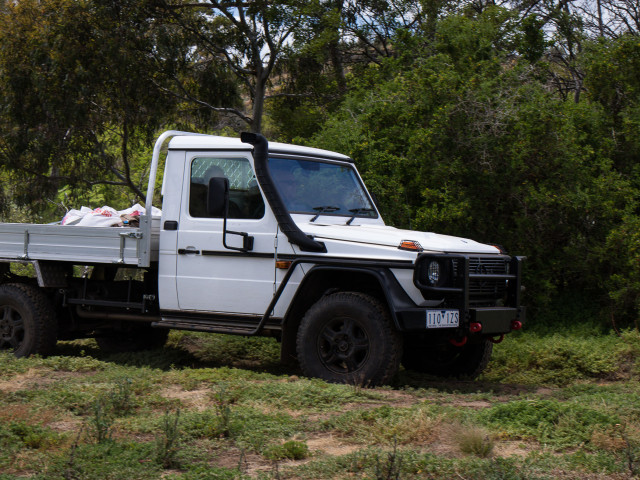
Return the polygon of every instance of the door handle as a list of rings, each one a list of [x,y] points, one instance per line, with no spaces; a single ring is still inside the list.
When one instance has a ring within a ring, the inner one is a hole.
[[[200,253],[200,251],[195,249],[194,247],[189,247],[182,249],[178,249],[178,254],[185,255],[199,255]]]

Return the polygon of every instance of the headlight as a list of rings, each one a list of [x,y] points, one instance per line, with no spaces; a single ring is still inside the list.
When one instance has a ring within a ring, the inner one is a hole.
[[[428,267],[427,274],[429,282],[434,286],[437,285],[441,277],[440,265],[438,261],[434,260],[430,262]]]
[[[443,255],[433,254],[435,255],[423,255],[419,257],[414,274],[414,284],[420,289],[456,288],[456,262],[454,258]]]

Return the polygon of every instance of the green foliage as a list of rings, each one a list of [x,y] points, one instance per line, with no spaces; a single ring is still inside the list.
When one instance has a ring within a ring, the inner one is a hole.
[[[637,288],[634,270],[637,265],[633,236],[624,235],[636,226],[624,213],[634,208],[638,196],[636,175],[621,163],[617,135],[601,105],[589,100],[577,102],[549,91],[544,81],[550,67],[542,63],[531,64],[545,43],[541,43],[538,20],[532,18],[519,25],[506,10],[488,9],[475,17],[449,15],[437,23],[434,38],[424,38],[420,47],[410,42],[410,55],[384,60],[353,79],[347,99],[312,139],[312,144],[347,153],[354,158],[369,187],[379,199],[386,220],[393,225],[462,236],[489,243],[498,242],[510,252],[527,255],[525,279],[529,304],[533,304],[533,314],[548,310],[550,300],[568,290],[588,291],[594,305],[601,306],[608,302],[603,289],[609,289],[615,302],[623,298],[632,303]],[[512,48],[522,48],[526,58],[509,57]],[[584,59],[593,68],[602,63],[594,54]],[[630,93],[635,81],[621,76]],[[627,153],[638,149],[624,147]]]
[[[494,370],[491,381],[443,383],[407,377],[408,388],[364,389],[237,368],[184,367],[165,371],[129,365],[152,360],[143,353],[131,354],[123,364],[116,360],[97,361],[94,369],[59,369],[60,359],[47,364],[47,359],[6,357],[0,383],[0,472],[19,477],[42,479],[76,478],[90,480],[113,478],[156,479],[162,478],[213,479],[282,478],[319,479],[346,478],[428,478],[444,480],[461,476],[468,479],[555,479],[559,471],[571,472],[572,478],[638,476],[640,436],[640,386],[633,371],[640,346],[640,333],[624,331],[622,337],[600,333],[598,325],[556,329],[543,325],[534,333],[525,331],[495,347],[501,363],[501,350],[510,358],[509,372]],[[572,379],[572,368],[601,358],[584,353],[586,341],[596,353],[613,357],[620,371],[605,381],[592,371]],[[560,374],[544,376],[542,368],[531,370],[531,357],[561,356],[561,360],[547,368]],[[540,388],[532,379],[563,378],[555,386]],[[271,369],[268,355],[262,364],[252,364],[253,369]],[[101,444],[94,425],[102,421]],[[77,346],[91,351],[91,344],[83,340]],[[527,375],[516,376],[515,370],[531,373],[526,386]],[[180,334],[174,341],[191,336]],[[574,364],[563,370],[561,363]]]
[[[91,357],[75,356],[54,356],[45,358],[37,357],[31,357],[27,359],[18,359],[10,353],[4,351],[0,353],[0,375],[12,375],[25,372],[30,368],[50,368],[55,371],[82,372],[101,370],[107,366],[102,362]]]
[[[106,202],[128,206],[135,200],[143,198],[149,159],[149,146],[157,129],[173,120],[180,104],[176,95],[167,94],[168,87],[197,60],[188,57],[191,47],[155,2],[143,1],[123,1],[116,4],[100,0],[78,2],[66,0],[26,1],[15,4],[4,1],[0,17],[0,96],[3,106],[0,122],[4,132],[0,148],[0,164],[11,181],[5,191],[18,205],[27,205],[36,211],[49,210],[52,204],[78,206],[74,202],[85,202],[94,207]],[[223,85],[213,74],[215,69],[201,65],[189,71],[193,76],[208,75],[210,81],[199,82],[203,101],[212,101],[211,95],[224,95],[219,91],[207,91],[211,84]]]
[[[108,394],[108,400],[113,410],[121,416],[127,415],[131,413],[135,406],[135,401],[133,397],[132,386],[132,380],[128,377],[123,379],[119,380],[113,390]]]
[[[87,435],[93,440],[98,443],[103,443],[111,441],[116,418],[130,414],[134,407],[134,401],[131,390],[131,379],[130,378],[120,379],[110,391],[100,394],[93,401],[90,406],[90,415],[88,416]]]
[[[303,408],[318,411],[340,409],[342,404],[352,402],[374,402],[380,399],[380,395],[365,389],[355,390],[351,387],[344,385],[334,385],[315,379],[303,379],[294,377],[285,382],[267,383],[256,383],[243,386],[236,391],[237,399],[256,405],[262,405],[266,407],[284,409],[298,409]]]
[[[620,420],[616,415],[604,413],[575,403],[563,403],[552,400],[521,400],[510,402],[492,407],[480,413],[478,418],[490,426],[517,438],[535,437],[539,442],[558,448],[575,447],[582,446],[590,442],[594,428],[617,425]]]
[[[241,446],[255,451],[260,452],[275,439],[290,438],[303,430],[303,425],[301,421],[284,412],[278,412],[264,413],[244,407],[236,408],[233,420],[231,424],[231,434],[237,444]]]
[[[481,458],[486,458],[490,456],[495,446],[495,441],[485,429],[473,426],[463,426],[461,425],[455,433],[455,437],[461,451],[466,454],[475,455]]]
[[[47,469],[33,477],[39,480],[51,480],[63,478],[72,478],[80,480],[104,480],[116,478],[125,478],[133,480],[147,480],[159,478],[159,468],[152,462],[152,449],[150,445],[131,442],[127,443],[109,442],[110,443],[79,445],[69,454],[60,455]]]
[[[22,448],[35,449],[44,449],[61,443],[61,436],[49,429],[41,426],[29,424],[23,421],[11,421],[9,422],[0,424],[0,445],[3,449],[10,450],[18,450]]]
[[[307,444],[303,442],[292,440],[290,440],[280,445],[273,445],[267,448],[266,449],[263,454],[267,459],[274,460],[301,460],[307,458],[310,454]]]
[[[623,359],[628,348],[625,342],[614,334],[602,336],[568,337],[560,333],[544,336],[531,334],[509,337],[495,349],[491,363],[484,375],[484,379],[507,381],[530,385],[548,384],[565,385],[584,379],[608,379],[626,375],[626,365]]]
[[[175,414],[171,415],[169,411],[165,412],[162,421],[162,427],[161,434],[157,440],[157,462],[165,468],[172,468],[178,466],[177,457],[180,445],[181,432],[179,423],[180,417],[180,410],[176,410]]]
[[[441,409],[435,408],[425,404],[408,408],[391,408],[387,406],[371,409],[361,409],[357,411],[349,411],[324,422],[323,429],[333,429],[350,438],[352,442],[368,444],[381,444],[385,445],[414,443],[415,442],[427,442],[434,438],[434,432],[437,427],[437,418],[445,412]]]
[[[267,362],[274,364],[279,363],[279,344],[272,338],[251,337],[253,338],[230,337],[222,335],[196,334],[184,339],[184,346],[188,347],[192,346],[197,347],[196,357],[201,361],[223,365],[234,364],[246,366],[256,362]]]
[[[164,477],[168,480],[241,480],[249,478],[249,476],[242,473],[237,469],[233,469],[220,467],[203,466],[199,465],[179,474],[171,474]]]

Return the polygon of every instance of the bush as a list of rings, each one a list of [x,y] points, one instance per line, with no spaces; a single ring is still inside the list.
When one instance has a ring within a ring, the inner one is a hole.
[[[484,374],[485,380],[534,385],[544,384],[565,385],[584,379],[613,379],[625,371],[620,353],[628,351],[630,347],[621,338],[614,335],[592,335],[586,336],[571,334],[557,334],[542,336],[529,332],[525,334],[515,335],[506,338],[504,342],[495,348],[492,360]]]
[[[267,448],[263,455],[268,459],[273,460],[283,460],[287,459],[294,460],[300,460],[306,458],[310,455],[309,449],[306,443],[298,441],[290,440],[281,445],[274,445]]]
[[[518,400],[489,408],[478,415],[478,419],[489,426],[516,438],[532,438],[542,443],[560,448],[581,446],[590,443],[594,429],[618,424],[620,420],[615,416],[588,408],[578,404],[564,403],[553,400]]]

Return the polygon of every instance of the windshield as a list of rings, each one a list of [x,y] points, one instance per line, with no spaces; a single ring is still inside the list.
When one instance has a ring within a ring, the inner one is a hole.
[[[315,161],[277,158],[269,158],[269,166],[270,172],[288,210],[292,213],[325,214],[377,218],[377,214],[367,194],[354,169],[349,166]]]

